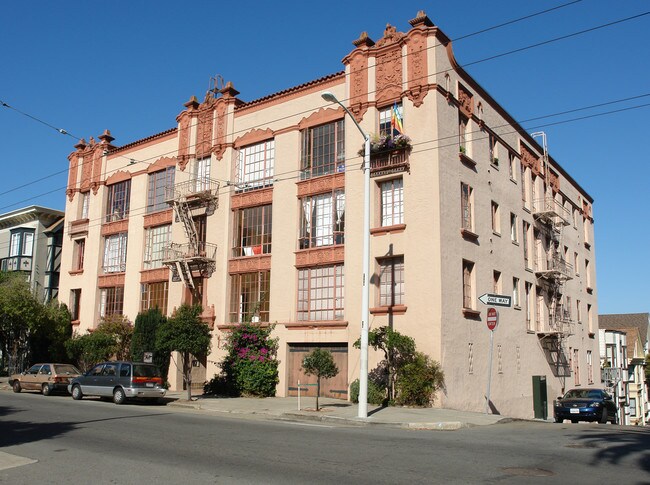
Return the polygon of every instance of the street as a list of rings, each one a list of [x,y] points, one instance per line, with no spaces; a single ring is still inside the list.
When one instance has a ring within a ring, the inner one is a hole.
[[[423,431],[265,420],[254,416],[232,417],[168,407],[133,403],[120,406],[92,399],[74,401],[68,396],[45,397],[38,394],[0,392],[0,483],[22,484],[71,483],[125,484],[136,483],[435,483],[650,483],[650,429],[581,423],[577,425],[522,421],[450,431]]]

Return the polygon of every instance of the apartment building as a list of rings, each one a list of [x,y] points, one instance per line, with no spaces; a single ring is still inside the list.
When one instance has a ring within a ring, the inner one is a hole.
[[[446,386],[435,405],[478,411],[484,410],[487,380],[491,374],[491,411],[522,418],[550,412],[553,398],[569,387],[594,385],[594,360],[598,363],[597,301],[591,196],[489,94],[456,63],[449,38],[421,11],[406,34],[389,25],[376,43],[363,32],[343,61],[344,70],[249,102],[230,83],[214,85],[201,101],[192,95],[171,129],[118,147],[109,131],[88,142],[81,140],[70,155],[61,297],[72,308],[77,332],[95,327],[104,315],[121,312],[133,320],[138,312],[156,305],[169,315],[182,302],[200,302],[213,332],[213,351],[205,360],[196,362],[198,377],[210,378],[218,369],[225,334],[233,325],[248,320],[272,324],[280,343],[279,396],[295,395],[298,381],[311,382],[300,370],[302,357],[316,346],[331,349],[341,373],[324,386],[325,395],[347,399],[349,384],[359,376],[359,352],[352,345],[359,338],[361,317],[364,192],[363,159],[358,153],[364,141],[355,124],[386,143],[376,143],[370,166],[371,329],[386,325],[415,339],[418,349],[443,364]],[[487,308],[477,298],[486,292],[512,296],[512,307],[500,309],[498,326],[494,332],[494,363],[487,372],[490,332],[486,325]],[[342,109],[320,97],[328,90],[346,105],[354,120]],[[369,368],[373,369],[382,357],[371,350]],[[398,131],[410,138],[397,144]],[[172,386],[181,386],[177,376],[172,375]]]
[[[58,297],[58,291],[62,244],[64,225],[64,212],[48,208],[33,205],[5,213],[0,215],[0,271],[7,272],[19,272],[25,275],[31,286],[34,293],[41,301],[45,302]]]

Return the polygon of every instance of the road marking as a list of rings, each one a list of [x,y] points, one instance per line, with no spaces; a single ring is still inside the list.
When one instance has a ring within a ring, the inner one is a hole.
[[[0,471],[12,468],[30,464],[37,463],[37,460],[34,460],[19,456],[3,452],[0,452]]]

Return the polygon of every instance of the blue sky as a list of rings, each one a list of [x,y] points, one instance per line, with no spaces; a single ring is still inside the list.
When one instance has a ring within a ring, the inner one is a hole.
[[[1,3],[2,28],[0,32],[0,99],[12,107],[86,140],[110,128],[117,146],[175,127],[175,118],[191,95],[203,98],[211,76],[218,74],[235,85],[242,100],[252,100],[344,69],[341,61],[353,48],[352,42],[363,30],[378,41],[388,22],[405,32],[420,9],[452,39],[457,60],[462,65],[650,11],[648,1],[583,0],[536,17],[464,39],[459,37],[570,2],[566,0],[523,2],[519,0],[457,2],[395,1],[354,2],[346,1],[311,2],[297,1],[219,3],[207,1],[34,1]],[[466,67],[467,71],[526,129],[547,132],[550,153],[594,199],[595,241],[599,313],[650,312],[648,190],[650,166],[646,149],[637,149],[647,138],[650,95],[650,61],[647,33],[650,28],[650,15]],[[6,107],[0,107],[0,159],[6,175],[0,179],[0,213],[33,204],[64,209],[69,154],[76,140]],[[632,97],[637,99],[526,123],[524,120]],[[561,121],[588,116],[582,120],[550,125]]]

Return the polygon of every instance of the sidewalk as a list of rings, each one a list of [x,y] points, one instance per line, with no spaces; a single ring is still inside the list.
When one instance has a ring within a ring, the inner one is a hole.
[[[186,391],[183,392],[168,392],[166,396],[167,406],[191,408],[209,412],[229,414],[245,414],[266,416],[272,419],[326,422],[360,426],[377,425],[387,427],[436,430],[455,430],[468,427],[494,424],[500,422],[508,422],[513,420],[503,416],[473,412],[436,408],[417,408],[368,406],[368,418],[357,418],[358,406],[347,401],[328,398],[319,398],[320,411],[315,411],[315,397],[302,397],[299,410],[297,397],[249,398],[221,398],[199,395],[194,395],[191,402],[186,401]]]

